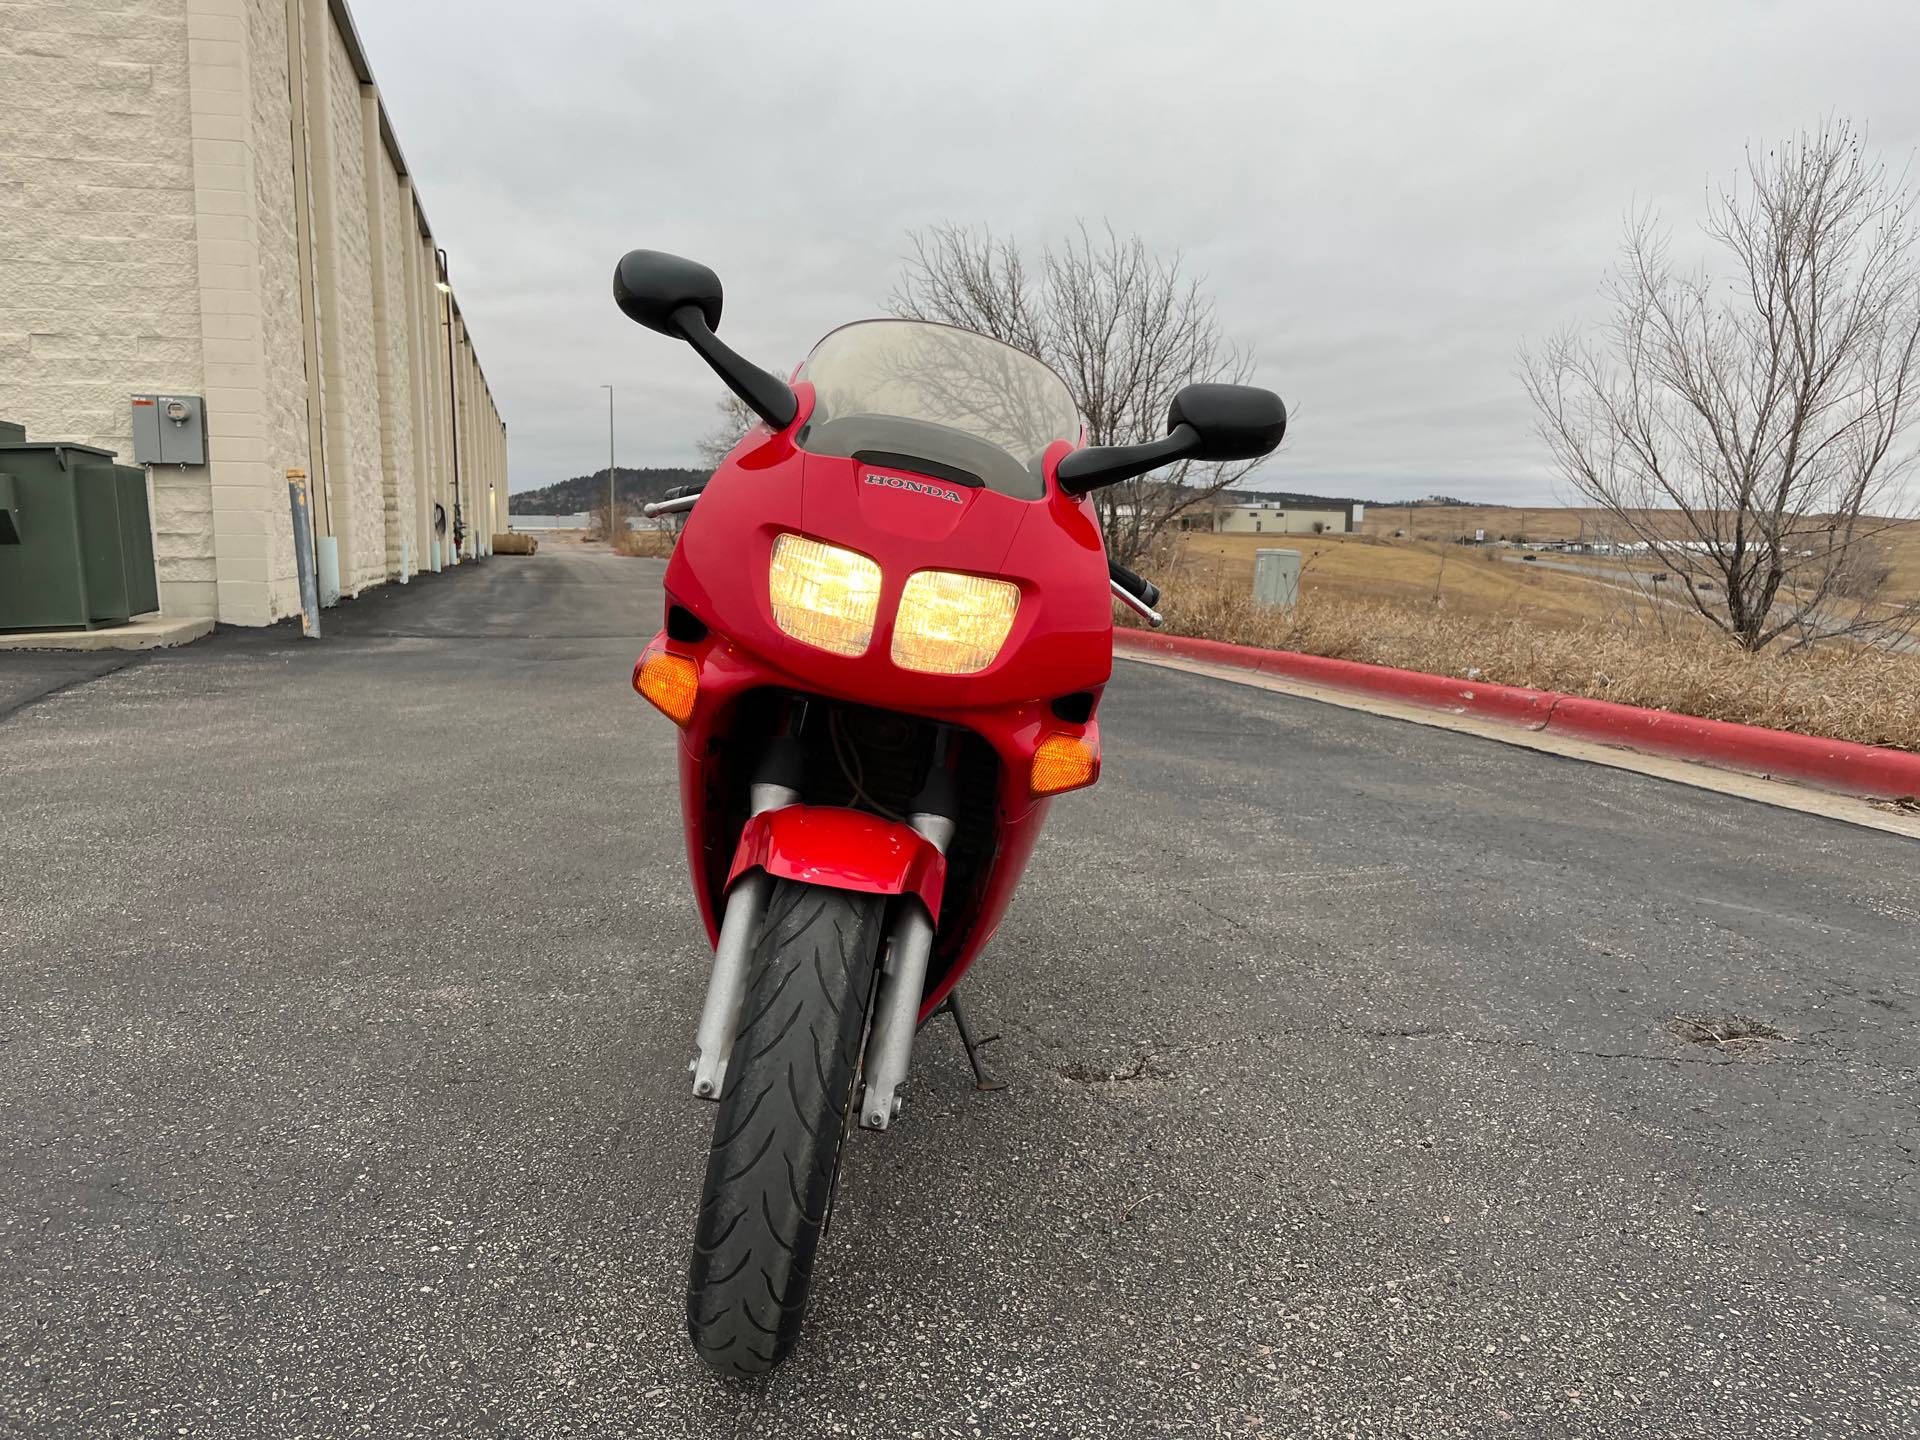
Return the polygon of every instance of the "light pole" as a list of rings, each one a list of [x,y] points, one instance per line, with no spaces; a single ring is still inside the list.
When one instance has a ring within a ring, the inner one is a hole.
[[[464,538],[464,525],[461,495],[457,386],[455,375],[455,339],[453,327],[454,306],[447,253],[443,247],[435,250],[440,274],[435,286],[445,297],[446,315],[451,444],[453,476],[453,550],[456,563]]]
[[[615,541],[615,527],[617,520],[615,485],[614,416],[614,385],[604,384],[599,387],[608,392],[609,469],[609,515],[608,544],[617,548]]]

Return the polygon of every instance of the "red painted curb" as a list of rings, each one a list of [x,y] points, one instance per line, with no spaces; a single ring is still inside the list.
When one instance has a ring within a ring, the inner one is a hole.
[[[1118,627],[1112,632],[1116,648],[1157,652],[1372,695],[1742,772],[1801,782],[1852,795],[1897,799],[1920,797],[1920,754],[1684,715],[1611,702],[1302,654]]]

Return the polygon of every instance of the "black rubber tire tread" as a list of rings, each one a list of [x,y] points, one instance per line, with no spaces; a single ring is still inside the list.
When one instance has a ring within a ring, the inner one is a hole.
[[[746,996],[716,1117],[689,1273],[688,1329],[704,1362],[724,1376],[751,1377],[768,1371],[793,1348],[804,1317],[816,1249],[832,1191],[847,1106],[851,1102],[881,936],[883,898],[777,879],[772,888],[750,968]]]

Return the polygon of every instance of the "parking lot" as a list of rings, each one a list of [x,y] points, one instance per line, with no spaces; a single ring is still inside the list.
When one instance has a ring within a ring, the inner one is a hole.
[[[1897,1435],[1920,1431],[1919,848],[1911,841],[1634,775],[1125,662],[1103,703],[1104,779],[1059,803],[1016,905],[968,992],[1005,1092],[978,1095],[946,1022],[924,1033],[902,1121],[853,1140],[807,1332],[790,1363],[761,1388],[729,1388],[702,1371],[682,1335],[684,1261],[711,1113],[688,1097],[685,1071],[708,959],[686,888],[668,725],[631,695],[627,674],[658,613],[660,562],[567,552],[493,561],[329,611],[327,640],[243,630],[130,662],[0,654],[0,1435],[1026,1436]]]

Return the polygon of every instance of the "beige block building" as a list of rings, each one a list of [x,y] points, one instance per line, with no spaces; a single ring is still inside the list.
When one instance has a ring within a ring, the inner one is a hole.
[[[1350,503],[1329,501],[1317,502],[1309,497],[1302,497],[1298,503],[1286,502],[1271,504],[1221,504],[1214,508],[1214,529],[1224,533],[1305,534],[1346,533],[1357,528]]]
[[[133,463],[132,395],[153,392],[204,396],[208,463],[148,467],[162,614],[259,626],[300,609],[286,471],[307,472],[316,535],[333,541],[344,595],[485,554],[507,514],[506,436],[444,264],[343,0],[0,0],[0,418],[25,424],[31,438],[101,445]]]

